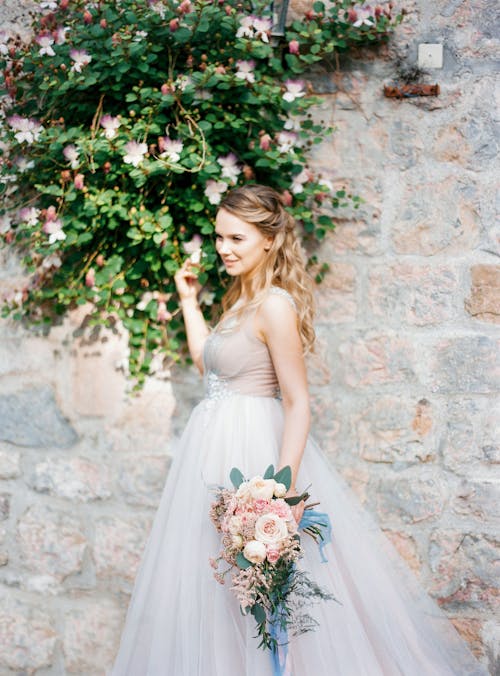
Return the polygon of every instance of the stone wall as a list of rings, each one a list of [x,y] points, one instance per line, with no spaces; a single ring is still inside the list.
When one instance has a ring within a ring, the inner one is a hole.
[[[407,0],[408,17],[390,46],[341,60],[339,73],[332,67],[312,73],[313,87],[326,98],[315,114],[338,128],[332,139],[315,150],[312,163],[339,186],[346,185],[367,200],[358,213],[341,212],[336,231],[327,237],[318,255],[332,267],[318,293],[319,356],[311,362],[315,436],[415,572],[493,674],[499,672],[498,577],[499,492],[498,403],[498,325],[500,318],[498,231],[494,230],[495,135],[493,126],[494,40],[490,31],[493,2]],[[6,627],[0,641],[0,674],[102,675],[114,656],[140,555],[168,469],[170,447],[201,391],[197,375],[189,371],[175,371],[170,379],[152,378],[139,398],[130,396],[120,367],[127,352],[123,334],[81,329],[85,308],[45,335],[4,321],[0,323],[0,624]],[[384,98],[382,88],[415,63],[418,42],[441,42],[444,46],[444,68],[424,75],[424,81],[440,83],[441,96],[398,100]],[[3,0],[0,21],[25,28],[26,0]],[[22,274],[15,261],[4,256],[0,271],[0,292],[15,287]]]

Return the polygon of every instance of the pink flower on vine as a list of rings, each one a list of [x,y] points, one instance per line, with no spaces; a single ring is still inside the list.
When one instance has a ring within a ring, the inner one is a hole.
[[[80,50],[72,49],[70,52],[70,56],[74,63],[71,68],[71,70],[80,73],[83,67],[87,65],[91,62],[92,58],[85,50]]]
[[[136,141],[129,141],[125,146],[126,153],[124,157],[124,163],[131,164],[136,168],[144,159],[145,154],[147,153],[148,147],[146,143],[140,143]]]
[[[212,180],[208,180],[205,188],[204,195],[209,199],[210,204],[216,205],[220,203],[222,194],[227,190],[228,186],[226,182]]]
[[[63,154],[66,160],[69,162],[72,169],[76,169],[79,165],[79,151],[75,145],[71,144],[63,148]]]
[[[41,56],[45,55],[50,56],[55,56],[55,53],[52,47],[54,43],[54,39],[49,35],[45,34],[40,34],[35,40],[40,47],[39,54]]]
[[[183,243],[183,248],[185,252],[189,254],[193,254],[201,248],[203,241],[202,237],[196,233],[192,239]]]
[[[36,226],[38,222],[40,214],[40,210],[34,207],[25,207],[20,209],[18,213],[18,218],[19,222],[25,223],[30,226]]]
[[[226,156],[221,156],[217,158],[217,161],[222,168],[222,177],[227,178],[233,183],[237,181],[238,176],[241,174],[241,170],[238,164],[238,159],[234,153],[230,153]]]
[[[357,15],[356,19],[353,24],[354,27],[360,27],[366,25],[370,27],[374,25],[374,19],[372,15],[369,7],[362,7],[357,10]]]
[[[183,149],[183,145],[182,141],[173,139],[167,136],[168,137],[159,137],[158,141],[158,145],[161,152],[160,157],[163,158],[167,158],[171,162],[175,164],[180,161],[181,153]]]
[[[278,134],[277,140],[278,144],[278,149],[280,153],[286,153],[290,152],[294,148],[298,140],[298,136],[295,132],[283,131]]]
[[[254,69],[256,64],[254,60],[238,60],[236,63],[237,69],[236,74],[236,78],[244,80],[250,83],[255,83],[255,78]]]
[[[296,40],[291,40],[288,45],[290,55],[291,54],[298,55],[300,52],[300,46],[298,41]]]
[[[115,137],[118,129],[120,126],[120,121],[118,117],[114,117],[108,114],[106,114],[101,118],[100,123],[104,130],[106,138],[111,139]]]
[[[30,144],[37,140],[43,130],[43,125],[33,118],[24,118],[17,114],[6,119],[10,127],[16,132],[14,135],[16,139],[19,143],[25,142]]]
[[[304,81],[296,80],[288,80],[284,83],[287,91],[283,95],[283,99],[288,102],[292,102],[296,99],[305,96],[306,93],[304,89],[305,85]]]

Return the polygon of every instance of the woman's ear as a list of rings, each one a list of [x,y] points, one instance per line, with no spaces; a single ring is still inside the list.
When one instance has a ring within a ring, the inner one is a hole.
[[[267,253],[269,251],[272,245],[274,238],[273,236],[267,236],[265,242],[264,249]]]

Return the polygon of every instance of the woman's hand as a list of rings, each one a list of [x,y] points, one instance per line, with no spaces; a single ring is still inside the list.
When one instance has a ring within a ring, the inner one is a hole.
[[[175,274],[174,279],[179,296],[181,301],[189,299],[196,299],[198,294],[201,289],[201,284],[199,283],[196,270],[196,269],[200,267],[193,263],[190,258],[187,258]]]
[[[299,526],[305,507],[305,501],[303,500],[296,505],[290,506],[293,516]],[[287,493],[285,497],[289,498],[290,497],[295,497],[300,495],[295,488],[291,487]]]

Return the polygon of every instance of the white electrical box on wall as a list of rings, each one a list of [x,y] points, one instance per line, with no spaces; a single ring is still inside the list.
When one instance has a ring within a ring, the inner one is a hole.
[[[423,43],[418,45],[418,68],[443,68],[443,45],[441,44]]]

